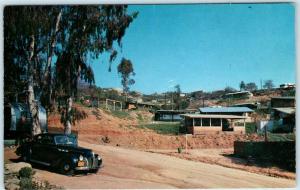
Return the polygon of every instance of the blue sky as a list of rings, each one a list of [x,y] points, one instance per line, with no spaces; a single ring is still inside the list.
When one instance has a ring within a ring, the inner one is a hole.
[[[123,56],[133,62],[136,75],[133,77],[136,82],[130,90],[136,90],[147,94],[174,90],[173,86],[179,84],[183,92],[189,92],[199,90],[210,91],[224,89],[227,85],[237,89],[242,80],[247,83],[254,82],[260,87],[260,81],[271,79],[275,85],[290,82],[294,83],[296,79],[295,62],[295,46],[294,5],[286,4],[205,4],[185,5],[135,5],[129,6],[129,11],[139,11],[138,17],[129,27],[123,40],[123,47],[112,67],[112,71],[108,73],[108,56],[104,55],[90,65],[94,68],[96,85],[102,87],[112,87],[121,88],[121,79],[117,72],[117,66]]]

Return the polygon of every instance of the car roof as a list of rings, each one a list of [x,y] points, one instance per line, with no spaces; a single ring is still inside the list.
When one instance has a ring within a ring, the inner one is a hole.
[[[71,134],[57,133],[43,133],[36,136],[69,136],[76,137],[76,135],[75,134]]]

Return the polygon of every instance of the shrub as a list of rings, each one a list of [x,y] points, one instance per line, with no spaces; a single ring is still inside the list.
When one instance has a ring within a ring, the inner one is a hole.
[[[110,139],[106,136],[102,138],[102,141],[105,143],[110,143]]]
[[[24,167],[20,169],[19,172],[19,177],[22,178],[31,178],[34,173],[33,172],[32,168],[30,167]]]
[[[178,153],[182,153],[182,148],[180,147],[178,147]]]
[[[20,190],[26,190],[33,189],[33,187],[32,178],[28,178],[24,177],[26,178],[21,178],[19,185],[20,185]]]
[[[254,123],[246,123],[245,130],[247,134],[256,133],[256,124]]]

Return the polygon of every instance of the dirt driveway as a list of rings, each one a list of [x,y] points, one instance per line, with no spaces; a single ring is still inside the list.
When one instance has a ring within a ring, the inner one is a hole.
[[[71,189],[78,188],[83,188],[87,189],[94,188],[221,188],[237,188],[272,187],[276,188],[285,187],[295,187],[295,181],[291,180],[260,175],[234,169],[227,168],[220,166],[185,160],[165,155],[122,148],[123,147],[116,147],[100,145],[96,145],[85,142],[79,142],[80,146],[92,148],[97,153],[102,155],[104,162],[104,166],[97,174],[93,174],[81,176],[70,177],[42,170],[38,170],[36,175],[39,179],[48,181],[53,184]]]

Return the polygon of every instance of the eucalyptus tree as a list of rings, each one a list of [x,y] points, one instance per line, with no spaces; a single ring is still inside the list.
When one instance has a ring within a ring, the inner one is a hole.
[[[66,108],[62,113],[62,121],[65,127],[65,133],[71,133],[71,124],[74,119],[74,111],[72,108],[72,98],[76,95],[78,79],[82,79],[90,83],[94,83],[94,74],[90,65],[91,61],[99,58],[100,54],[106,52],[110,53],[109,70],[117,55],[117,50],[116,46],[122,47],[122,40],[126,30],[132,22],[137,16],[137,11],[129,14],[126,5],[91,5],[87,6],[7,6],[4,10],[4,59],[5,75],[4,82],[5,90],[17,92],[24,90],[20,88],[13,89],[10,83],[16,73],[8,71],[9,67],[19,71],[16,80],[20,79],[22,74],[26,76],[25,84],[21,87],[26,88],[29,110],[32,117],[32,134],[35,135],[41,132],[38,120],[38,104],[39,100],[49,110],[60,95],[66,97]]]
[[[264,82],[263,88],[264,86],[264,88],[269,90],[273,88],[274,88],[273,80],[267,80],[265,81]]]
[[[124,58],[123,57],[119,65],[118,66],[118,73],[121,74],[121,79],[122,77],[121,83],[123,87],[123,92],[125,95],[125,100],[127,100],[127,96],[129,92],[129,86],[134,84],[135,82],[135,80],[130,78],[132,74],[134,76],[135,74],[132,62],[131,61]]]
[[[241,91],[245,90],[246,85],[244,81],[241,81],[240,86],[239,84],[240,90]]]

